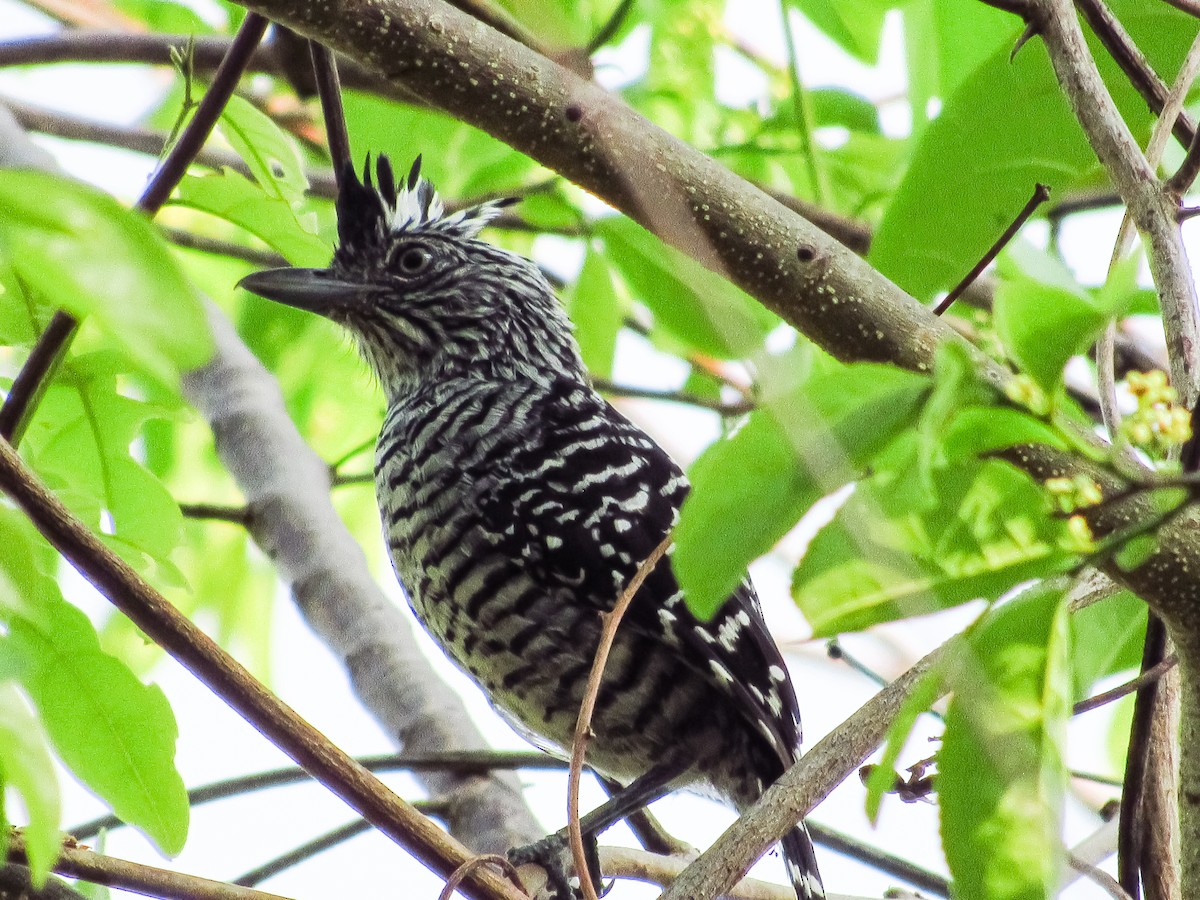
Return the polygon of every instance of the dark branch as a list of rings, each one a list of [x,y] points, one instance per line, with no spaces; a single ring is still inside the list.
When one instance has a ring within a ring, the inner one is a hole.
[[[239,525],[243,527],[250,527],[252,516],[250,508],[217,505],[213,504],[189,504],[179,503],[181,513],[188,518],[204,520],[213,520],[227,522]]]
[[[1046,185],[1038,183],[1026,204],[1005,230],[964,278],[933,308],[933,315],[941,316],[983,272],[999,253],[1015,236],[1019,230],[1036,210],[1050,196],[1050,188]]]
[[[1198,131],[1188,146],[1184,159],[1174,174],[1169,178],[1164,186],[1164,191],[1170,196],[1177,198],[1181,201],[1183,197],[1191,187],[1200,173],[1200,131]]]
[[[308,41],[318,93],[322,109],[332,167],[336,178],[340,179],[346,167],[351,161],[351,151],[342,98],[337,62],[332,52],[322,44],[314,41]]]
[[[1159,680],[1162,676],[1176,665],[1178,661],[1176,656],[1172,654],[1135,678],[1104,692],[1076,703],[1073,708],[1073,716],[1098,708],[1137,691],[1146,686]]]
[[[1089,26],[1156,116],[1161,114],[1169,94],[1169,89],[1149,64],[1130,36],[1102,0],[1076,0],[1076,4]],[[1186,147],[1194,141],[1197,130],[1195,122],[1186,111],[1181,110],[1173,124],[1172,132],[1181,145]]]
[[[184,48],[190,36],[99,30],[69,30],[43,36],[28,37],[0,43],[0,68],[16,66],[73,62],[94,63],[135,63],[171,66],[171,48]],[[197,72],[208,73],[215,71],[231,46],[231,38],[215,36],[196,36],[194,47],[194,65]],[[341,60],[340,77],[347,87],[395,97],[397,92],[377,75],[369,73],[352,61]],[[259,47],[249,59],[247,72],[268,74],[277,77],[287,77],[277,48],[273,44]]]
[[[15,447],[20,443],[31,418],[62,361],[64,349],[73,338],[78,322],[68,313],[58,310],[53,316],[18,373],[0,410],[0,436]]]

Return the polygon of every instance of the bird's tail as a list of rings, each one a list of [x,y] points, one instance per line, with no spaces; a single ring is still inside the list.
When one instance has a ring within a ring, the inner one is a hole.
[[[824,900],[826,894],[819,871],[813,844],[806,825],[802,822],[783,837],[781,843],[788,875],[796,893],[798,900]]]

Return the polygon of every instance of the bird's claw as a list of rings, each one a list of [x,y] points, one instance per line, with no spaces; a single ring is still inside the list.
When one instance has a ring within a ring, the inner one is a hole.
[[[548,893],[554,900],[578,900],[582,895],[579,889],[571,883],[578,878],[570,875],[572,864],[567,838],[567,832],[563,830],[531,844],[509,850],[507,856],[509,862],[518,867],[527,864],[536,864],[546,872]],[[583,835],[585,855],[592,884],[598,886],[595,893],[602,898],[612,887],[611,883],[605,885],[599,863],[598,845],[593,835]]]

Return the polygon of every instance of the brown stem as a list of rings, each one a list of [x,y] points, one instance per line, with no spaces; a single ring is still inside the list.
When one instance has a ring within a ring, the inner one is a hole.
[[[579,791],[587,745],[591,734],[591,719],[603,676],[606,663],[621,620],[642,584],[671,546],[673,536],[669,533],[640,565],[616,602],[612,610],[602,615],[603,625],[582,700],[574,732],[568,779],[568,837],[574,864],[585,900],[598,900],[591,878],[580,824]]]
[[[1050,194],[1050,188],[1046,185],[1038,183],[1026,204],[1000,236],[967,274],[933,309],[933,315],[941,316],[979,276],[1001,251],[1013,238],[1038,207],[1047,200]]]
[[[1137,677],[1109,690],[1078,702],[1074,705],[1072,714],[1077,715],[1096,709],[1139,690],[1144,687],[1157,681],[1177,664],[1178,660],[1176,656],[1172,654],[1142,673]]]
[[[249,888],[140,864],[75,847],[63,846],[52,870],[57,873],[92,883],[129,890],[133,892],[171,900],[288,900],[278,895],[265,893]],[[9,836],[8,860],[26,863],[24,839],[18,834]]]

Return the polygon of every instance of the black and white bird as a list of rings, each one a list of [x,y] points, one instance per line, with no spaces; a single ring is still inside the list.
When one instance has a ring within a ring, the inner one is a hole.
[[[387,158],[380,156],[374,173],[344,173],[337,202],[339,243],[328,270],[280,269],[253,274],[242,285],[261,296],[326,316],[351,332],[385,391],[388,407],[376,449],[376,485],[384,532],[397,575],[418,618],[448,656],[480,686],[496,709],[534,744],[557,753],[568,752],[601,627],[599,612],[611,609],[634,573],[674,526],[689,486],[684,474],[660,447],[594,391],[562,307],[536,264],[480,239],[479,232],[509,201],[490,202],[449,215],[416,163],[404,184],[397,185]],[[707,623],[690,614],[668,561],[650,573],[620,625],[596,702],[586,760],[593,768],[629,786],[582,823],[593,835],[638,807],[678,787],[699,788],[743,810],[794,762],[799,752],[800,724],[794,688],[747,580]],[[800,900],[825,896],[809,836],[802,823],[781,842],[790,877]]]

